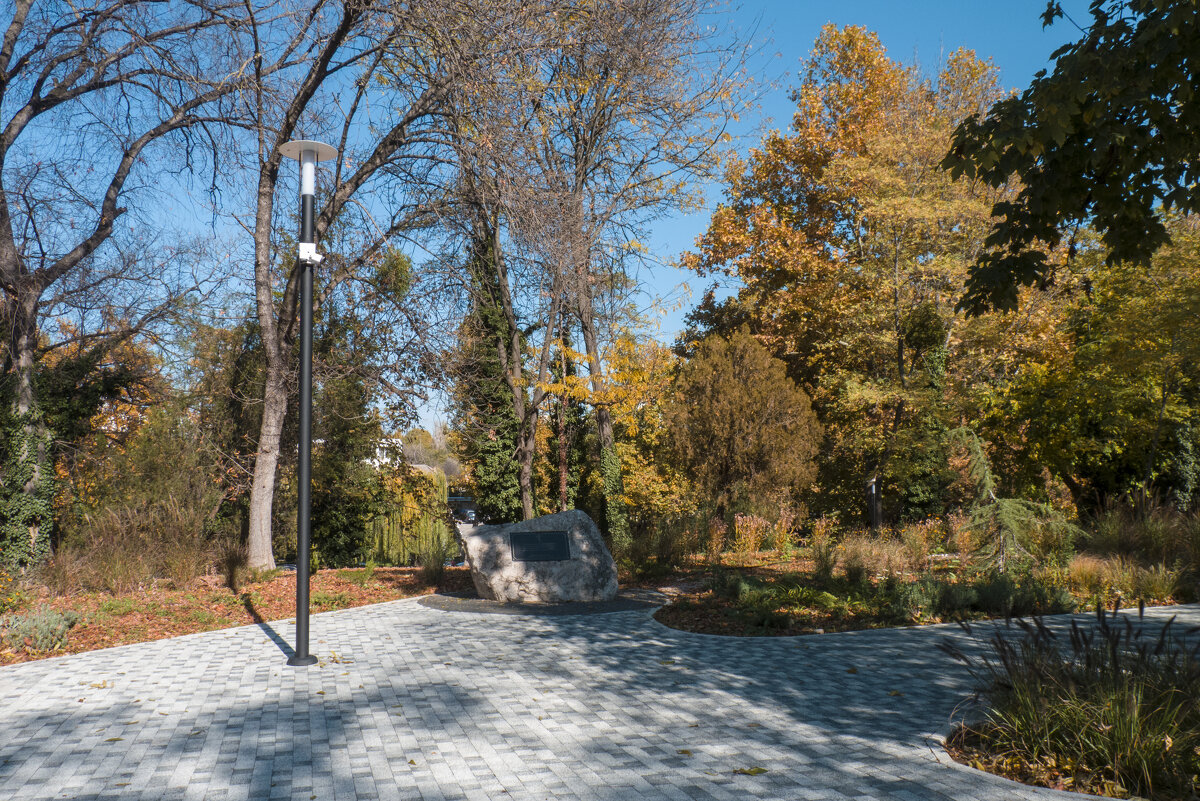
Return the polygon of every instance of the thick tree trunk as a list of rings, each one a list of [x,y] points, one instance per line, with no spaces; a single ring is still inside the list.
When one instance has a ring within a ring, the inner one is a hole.
[[[876,532],[882,527],[882,505],[880,481],[880,475],[874,475],[867,480],[865,491],[869,525],[872,532]]]
[[[255,285],[256,309],[262,342],[266,357],[266,380],[264,386],[263,409],[249,503],[248,566],[256,571],[274,569],[272,522],[275,479],[279,458],[280,441],[287,404],[286,332],[295,311],[293,282],[288,280],[280,309],[276,305],[271,264],[270,229],[279,161],[278,153],[273,153],[271,158],[260,167],[255,230]]]
[[[17,416],[25,416],[33,411],[35,402],[34,371],[35,350],[37,337],[36,298],[27,296],[14,305],[15,318],[12,322],[11,352],[14,358],[13,368],[16,377],[13,410]]]
[[[904,327],[901,314],[899,255],[899,247],[898,242],[895,246],[893,258],[893,302],[894,324],[896,340],[896,347],[897,371],[902,389],[907,387]]]
[[[268,366],[264,396],[263,416],[260,427],[249,505],[248,563],[253,570],[268,570],[274,568],[272,527],[275,480],[280,454],[281,438],[287,407],[287,391],[286,376],[281,366]]]
[[[518,477],[521,499],[523,519],[528,520],[535,516],[534,503],[533,466],[536,449],[537,416],[535,413],[529,422],[522,427],[517,450],[517,457],[519,469]]]
[[[872,470],[865,484],[868,519],[872,530],[876,530],[883,525],[882,482],[895,447],[906,404],[902,397],[895,408],[889,439]]]
[[[605,504],[605,515],[609,535],[615,550],[625,554],[631,543],[627,517],[623,497],[623,487],[619,457],[615,449],[615,438],[611,414],[607,406],[598,403],[595,408],[600,445],[600,462]],[[599,395],[604,387],[603,371],[589,293],[581,293],[579,313],[593,393]]]
[[[37,303],[39,293],[29,288],[10,307],[13,314],[9,344],[14,380],[12,410],[20,429],[16,446],[16,474],[5,478],[20,484],[18,502],[15,498],[13,509],[4,511],[12,518],[8,522],[10,540],[5,543],[6,558],[24,567],[34,564],[49,554],[49,529],[50,501],[47,483],[51,474],[48,447],[48,435],[38,413],[34,377],[37,336]]]

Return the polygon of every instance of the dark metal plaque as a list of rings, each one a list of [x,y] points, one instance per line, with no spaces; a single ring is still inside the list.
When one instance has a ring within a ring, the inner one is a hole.
[[[512,560],[516,562],[564,561],[571,560],[567,531],[535,531],[531,532],[510,532],[510,540]]]

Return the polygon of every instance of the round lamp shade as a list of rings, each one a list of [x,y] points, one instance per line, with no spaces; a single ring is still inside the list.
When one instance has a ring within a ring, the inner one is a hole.
[[[315,151],[317,162],[324,162],[336,159],[338,155],[337,149],[330,145],[321,142],[309,140],[292,140],[280,146],[280,153],[284,156],[299,161],[304,151]]]

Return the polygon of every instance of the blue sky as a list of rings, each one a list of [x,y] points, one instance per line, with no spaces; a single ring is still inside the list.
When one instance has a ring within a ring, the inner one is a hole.
[[[742,34],[754,30],[753,42],[760,44],[758,57],[752,65],[762,82],[774,84],[762,97],[760,110],[741,120],[735,149],[742,153],[756,144],[765,130],[787,128],[793,109],[787,95],[823,24],[862,25],[876,32],[892,58],[905,63],[936,65],[944,55],[961,48],[973,49],[980,58],[991,59],[999,69],[1003,87],[1025,88],[1038,70],[1049,66],[1049,55],[1061,45],[1080,37],[1078,25],[1088,26],[1087,0],[1063,0],[1062,5],[1070,19],[1062,19],[1046,30],[1040,23],[1046,0],[957,0],[748,0],[731,14]],[[660,338],[670,342],[681,327],[687,311],[700,298],[709,280],[669,267],[658,267],[641,276],[647,283],[647,301],[656,296],[673,301],[678,308],[662,319]],[[696,237],[706,228],[711,211],[721,199],[721,186],[706,187],[707,209],[686,215],[674,215],[655,224],[649,244],[656,258],[669,263],[691,247]],[[680,289],[690,285],[690,296]]]

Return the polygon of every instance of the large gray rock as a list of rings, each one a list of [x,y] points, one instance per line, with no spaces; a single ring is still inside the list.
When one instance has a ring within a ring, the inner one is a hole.
[[[616,566],[595,523],[583,512],[575,510],[540,517],[514,524],[479,526],[472,529],[462,526],[459,533],[475,587],[480,597],[505,602],[527,602],[608,601],[616,596],[618,589]]]

